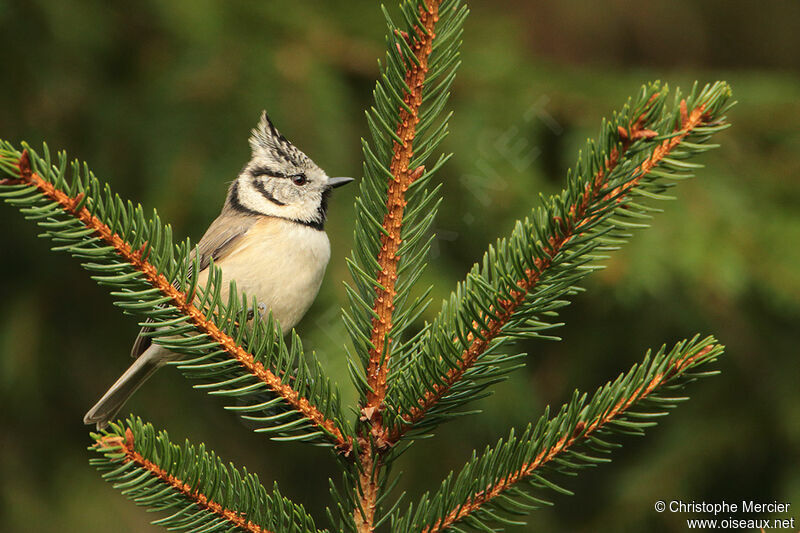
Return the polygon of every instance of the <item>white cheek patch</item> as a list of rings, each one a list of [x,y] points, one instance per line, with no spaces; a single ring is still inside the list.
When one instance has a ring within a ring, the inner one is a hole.
[[[240,204],[248,210],[267,216],[274,216],[286,219],[307,222],[322,222],[319,218],[319,208],[322,198],[321,193],[310,189],[306,191],[296,190],[294,185],[287,179],[275,187],[271,187],[269,183],[265,184],[262,191],[251,179],[241,178],[238,190],[238,199]]]

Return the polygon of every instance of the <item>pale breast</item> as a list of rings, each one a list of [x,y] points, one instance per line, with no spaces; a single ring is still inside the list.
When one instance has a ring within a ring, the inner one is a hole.
[[[283,330],[287,331],[296,325],[308,309],[317,295],[330,255],[330,245],[326,233],[303,225],[277,218],[266,217],[251,227],[230,253],[217,262],[223,273],[223,284],[222,291],[223,301],[227,301],[230,280],[235,280],[239,291],[245,291],[250,299],[255,296],[259,302],[266,304],[280,323]],[[202,285],[207,281],[207,272],[203,271],[198,279]]]

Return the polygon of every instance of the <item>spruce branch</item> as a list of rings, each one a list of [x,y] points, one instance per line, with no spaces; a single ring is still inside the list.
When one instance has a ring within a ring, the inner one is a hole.
[[[611,121],[603,123],[598,142],[590,142],[568,179],[567,188],[558,196],[552,197],[516,226],[510,237],[499,241],[469,273],[399,367],[386,405],[397,406],[393,429],[382,437],[392,445],[406,435],[425,434],[439,423],[459,414],[457,408],[480,395],[484,389],[520,365],[519,357],[498,353],[499,347],[516,337],[548,337],[546,331],[558,325],[550,321],[558,309],[568,303],[565,299],[579,290],[576,285],[588,274],[602,266],[596,263],[628,240],[631,229],[644,228],[654,208],[647,205],[648,201],[667,199],[663,192],[673,185],[668,181],[688,178],[688,172],[701,166],[685,160],[714,146],[706,143],[712,134],[728,127],[723,114],[729,107],[730,88],[719,81],[683,98],[677,90],[673,105],[668,104],[669,89],[656,83],[643,88],[635,102],[630,101]]]
[[[438,207],[438,186],[431,191],[425,188],[435,173],[449,157],[442,155],[430,169],[423,165],[447,133],[448,116],[439,121],[458,65],[460,38],[467,11],[460,0],[410,0],[402,3],[399,9],[406,24],[400,29],[385,10],[389,28],[387,57],[374,92],[375,105],[366,113],[373,143],[362,141],[365,159],[364,176],[356,203],[356,246],[348,263],[355,285],[347,288],[351,303],[346,323],[364,367],[365,376],[357,375],[355,381],[362,394],[363,406],[378,409],[385,394],[392,353],[401,349],[397,344],[405,328],[412,323],[426,303],[425,296],[406,306],[409,291],[420,275],[431,239],[427,234]]]
[[[293,333],[290,347],[283,339],[277,324],[256,320],[247,326],[247,297],[231,290],[227,305],[220,301],[221,279],[219,269],[213,266],[207,287],[197,287],[190,273],[198,267],[191,261],[189,241],[177,247],[173,244],[169,226],[163,226],[156,215],[150,220],[145,219],[141,208],[124,202],[76,161],[72,165],[72,181],[68,182],[66,153],[60,153],[58,167],[51,164],[47,146],[44,158],[28,147],[20,153],[4,140],[0,142],[0,187],[0,197],[19,207],[25,216],[37,222],[61,249],[87,261],[82,266],[98,274],[93,277],[98,283],[111,286],[118,305],[130,313],[151,319],[154,341],[189,357],[178,364],[186,375],[206,382],[201,386],[211,394],[233,397],[251,402],[229,407],[257,423],[256,431],[275,434],[274,439],[294,439],[331,444],[342,450],[351,447],[339,414],[338,393],[334,392],[317,363],[306,363],[298,337]],[[198,294],[198,306],[189,295]]]
[[[406,306],[410,289],[419,278],[431,241],[427,235],[438,207],[438,186],[429,191],[425,186],[449,157],[441,155],[430,169],[424,164],[447,133],[447,116],[442,120],[437,119],[445,105],[458,63],[458,50],[466,9],[459,0],[407,0],[399,6],[405,23],[401,28],[385,13],[389,28],[387,58],[374,92],[375,106],[366,114],[373,142],[362,141],[365,159],[364,176],[356,203],[355,247],[348,263],[355,284],[348,291],[351,306],[345,321],[364,369],[364,375],[351,363],[351,372],[361,395],[358,463],[350,481],[358,493],[357,501],[352,502],[353,527],[359,531],[371,531],[381,522],[376,509],[384,480],[384,464],[381,457],[388,447],[379,437],[385,433],[382,416],[393,354],[402,350],[402,333],[427,305],[427,293]]]
[[[386,200],[386,213],[382,222],[381,243],[377,258],[378,267],[371,333],[367,380],[369,387],[365,407],[377,410],[372,418],[376,427],[380,426],[380,411],[385,395],[390,353],[391,334],[399,259],[398,251],[402,241],[401,232],[408,188],[424,173],[424,167],[409,168],[414,152],[414,143],[428,67],[428,59],[432,51],[435,25],[438,20],[440,0],[432,0],[426,8],[419,8],[419,26],[421,31],[412,38],[403,35],[397,44],[405,43],[404,49],[409,53],[398,51],[406,61],[407,68],[404,81],[407,88],[403,98],[404,105],[399,109],[399,118],[389,170],[390,174]]]
[[[121,425],[114,423],[109,431],[91,434],[95,442],[89,449],[101,455],[89,461],[102,473],[103,478],[134,502],[159,512],[170,511],[166,517],[152,522],[170,530],[178,529],[196,531],[238,531],[246,533],[314,533],[318,531],[313,520],[302,507],[294,504],[280,494],[276,486],[269,494],[255,475],[239,471],[232,465],[226,466],[216,454],[206,452],[203,444],[198,449],[187,441],[183,447],[171,442],[166,432],[156,433],[151,424],[143,424],[139,418],[131,418]]]
[[[387,52],[366,118],[372,140],[363,140],[364,173],[355,207],[355,245],[347,264],[354,280],[346,288],[350,305],[342,315],[354,348],[348,367],[359,394],[355,424],[345,424],[337,391],[316,359],[306,357],[296,332],[285,339],[276,320],[251,320],[258,303],[232,285],[225,292],[220,269],[211,262],[206,286],[198,286],[199,261],[189,240],[175,246],[170,227],[115,195],[76,160],[68,179],[66,154],[60,152],[54,164],[45,145],[43,157],[27,147],[22,153],[0,139],[0,196],[42,227],[59,249],[80,258],[99,284],[111,287],[116,306],[147,324],[153,341],[185,357],[173,364],[209,394],[226,397],[227,406],[274,440],[307,442],[331,447],[343,471],[344,491],[331,482],[332,506],[329,516],[335,530],[368,533],[390,526],[393,532],[421,532],[472,529],[493,531],[545,502],[538,493],[548,490],[567,492],[550,479],[554,473],[575,474],[581,468],[608,461],[604,455],[615,446],[607,438],[626,433],[640,434],[684,398],[673,394],[695,378],[713,373],[696,370],[717,358],[723,351],[713,338],[687,340],[651,355],[589,399],[577,392],[553,419],[547,413],[519,436],[514,432],[445,480],[439,491],[400,512],[402,497],[392,499],[397,476],[389,476],[392,463],[416,437],[426,436],[521,365],[524,354],[508,355],[504,348],[516,338],[549,338],[557,313],[611,250],[616,250],[657,211],[650,201],[666,199],[665,191],[700,166],[687,160],[712,147],[710,137],[725,127],[731,89],[721,81],[684,96],[657,83],[647,86],[602,128],[598,140],[587,144],[562,193],[545,200],[504,239],[498,241],[458,285],[435,319],[408,335],[430,302],[430,288],[412,300],[411,291],[423,271],[432,240],[430,232],[441,198],[433,178],[450,155],[432,156],[447,134],[450,115],[444,112],[459,63],[460,40],[468,11],[461,0],[401,0],[399,25],[384,9],[388,25]],[[156,522],[170,529],[264,533],[318,531],[303,508],[262,487],[255,476],[240,473],[200,446],[177,446],[151,426],[133,418],[93,437],[94,463],[115,486],[140,505],[173,513]]]
[[[392,531],[397,533],[410,532],[435,533],[447,530],[463,531],[464,527],[475,530],[494,531],[496,525],[520,524],[520,518],[548,502],[542,499],[541,493],[552,491],[572,494],[552,481],[552,474],[574,475],[583,468],[609,462],[606,456],[618,445],[608,440],[618,434],[643,435],[646,428],[656,424],[655,420],[689,398],[676,395],[689,383],[700,377],[715,375],[716,371],[699,371],[700,367],[714,362],[724,351],[712,336],[702,339],[697,336],[690,340],[681,341],[668,351],[663,345],[654,356],[649,350],[641,363],[633,366],[630,371],[603,386],[587,402],[587,395],[576,391],[568,404],[563,405],[556,416],[548,420],[547,411],[534,427],[530,425],[518,436],[512,431],[506,440],[486,449],[480,457],[474,456],[457,475],[449,475],[435,494],[423,496],[416,506],[411,505],[405,515],[393,523]]]

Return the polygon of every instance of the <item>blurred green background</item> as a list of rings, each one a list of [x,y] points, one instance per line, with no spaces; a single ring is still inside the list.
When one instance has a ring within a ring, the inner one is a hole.
[[[463,63],[453,90],[451,134],[443,147],[456,155],[440,173],[445,199],[435,228],[438,236],[423,284],[433,284],[436,303],[444,297],[493,239],[504,234],[544,195],[558,191],[579,147],[644,81],[658,79],[687,88],[694,81],[729,80],[739,103],[729,114],[733,127],[714,139],[723,146],[701,158],[708,167],[678,189],[679,199],[611,260],[564,313],[563,342],[524,344],[530,364],[479,405],[485,413],[443,427],[436,439],[421,442],[402,459],[403,487],[414,501],[479,448],[538,417],[546,404],[561,405],[575,387],[591,390],[641,359],[644,350],[701,332],[715,334],[729,348],[718,366],[723,374],[689,388],[692,398],[643,438],[628,438],[612,463],[563,481],[576,495],[554,497],[556,507],[536,512],[522,531],[685,531],[684,515],[653,512],[654,501],[789,501],[800,519],[800,361],[800,79],[800,4],[796,1],[563,1],[474,1],[464,36]],[[359,138],[367,133],[363,111],[370,104],[385,28],[378,4],[370,1],[326,2],[181,0],[133,2],[0,1],[0,136],[14,142],[47,143],[83,160],[118,193],[158,212],[181,235],[198,239],[219,210],[226,187],[249,156],[246,136],[264,107],[282,131],[332,175],[360,175]],[[128,351],[138,328],[69,256],[53,254],[14,208],[0,209],[0,532],[151,531],[150,516],[113,491],[87,464],[89,439],[81,416],[128,364]],[[312,511],[322,526],[333,462],[324,450],[267,442],[220,409],[220,402],[192,389],[175,370],[162,371],[137,394],[128,407],[178,440],[204,441],[223,457],[256,472]],[[339,318],[347,275],[344,260],[352,244],[353,187],[336,191],[328,226],[334,252],[319,299],[297,329],[350,399],[354,398],[342,355],[345,332]]]

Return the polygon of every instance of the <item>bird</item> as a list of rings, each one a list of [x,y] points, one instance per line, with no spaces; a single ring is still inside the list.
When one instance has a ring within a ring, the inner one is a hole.
[[[230,281],[236,281],[236,288],[259,302],[261,320],[270,310],[285,332],[292,329],[302,318],[317,296],[330,255],[330,243],[324,228],[331,191],[354,180],[349,177],[329,177],[316,163],[280,134],[264,110],[249,139],[251,158],[228,188],[227,195],[219,216],[212,222],[192,253],[192,258],[198,265],[197,285],[203,287],[207,281],[211,261],[222,270],[221,299],[227,301]],[[182,356],[154,343],[148,334],[153,327],[144,326],[133,344],[131,355],[136,360],[85,415],[84,424],[95,424],[98,431],[107,427],[134,392],[156,371],[170,361],[180,360]]]

